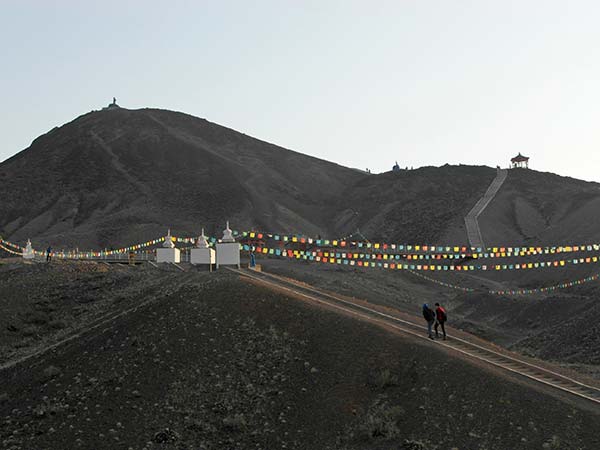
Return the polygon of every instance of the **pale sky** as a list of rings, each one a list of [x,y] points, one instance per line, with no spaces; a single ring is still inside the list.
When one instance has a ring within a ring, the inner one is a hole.
[[[600,126],[600,1],[505,0],[323,1],[92,1],[0,0],[0,94],[0,162],[27,147],[34,138],[87,112],[107,105],[115,95],[120,105],[129,108],[155,107],[189,113],[287,148],[352,167],[369,168],[374,172],[389,171],[396,160],[402,167],[451,164],[505,165],[519,152],[531,157],[531,168],[600,182]]]

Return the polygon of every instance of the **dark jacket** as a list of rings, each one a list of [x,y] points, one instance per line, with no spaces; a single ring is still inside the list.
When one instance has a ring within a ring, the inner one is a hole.
[[[423,316],[427,322],[431,322],[432,321],[435,319],[435,312],[429,308],[423,308]]]

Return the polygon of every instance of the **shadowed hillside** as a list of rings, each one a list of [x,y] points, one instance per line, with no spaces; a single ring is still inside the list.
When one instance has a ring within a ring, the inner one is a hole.
[[[0,165],[0,229],[6,235],[22,240],[29,236],[76,244],[104,245],[127,242],[164,233],[165,226],[196,233],[204,225],[209,233],[221,230],[227,217],[239,229],[253,227],[281,230],[301,230],[312,234],[330,232],[331,206],[335,204],[347,186],[366,176],[357,171],[281,148],[197,118],[180,113],[150,109],[138,110],[115,109],[89,113],[36,139],[29,148]]]
[[[40,351],[44,353],[0,370],[0,439],[4,448],[49,449],[240,449],[421,450],[462,449],[515,450],[538,449],[597,449],[600,417],[590,405],[565,399],[551,391],[505,372],[479,365],[437,345],[380,326],[243,282],[226,270],[211,274],[194,270],[185,273],[173,268],[106,266],[101,264],[64,262],[48,265],[26,265],[17,261],[0,263],[0,285],[9,287],[7,296],[0,297],[0,306],[8,313],[0,316],[0,336],[5,337],[0,348],[0,363]],[[74,333],[77,338],[48,350],[50,345]],[[82,299],[63,292],[87,292]]]
[[[543,245],[568,244],[579,244],[597,242],[600,238],[600,229],[597,225],[600,221],[600,184],[588,182],[558,175],[523,169],[509,170],[507,179],[494,199],[480,217],[479,222],[486,245],[505,244],[539,244]]]
[[[175,234],[192,235],[202,227],[212,235],[219,234],[228,218],[237,230],[254,228],[274,232],[341,237],[360,231],[369,239],[428,244],[467,244],[464,217],[486,190],[496,173],[494,169],[482,166],[441,166],[371,175],[276,146],[235,131],[183,113],[153,109],[132,110],[114,108],[86,114],[35,139],[29,148],[0,164],[0,235],[22,243],[30,237],[37,248],[51,242],[55,247],[110,247],[161,236],[170,226]],[[600,185],[530,170],[514,170],[480,218],[481,231],[486,244],[559,243],[600,239],[600,230],[594,225],[600,218]]]
[[[446,243],[468,244],[464,223],[464,217],[485,191],[496,174],[496,170],[482,166],[454,166],[446,165],[441,167],[425,167],[409,171],[391,172],[365,178],[357,182],[342,198],[347,209],[339,216],[337,224],[339,228],[352,228],[343,221],[351,221],[354,215],[354,221],[368,238],[374,240],[389,240],[400,242],[429,244]]]

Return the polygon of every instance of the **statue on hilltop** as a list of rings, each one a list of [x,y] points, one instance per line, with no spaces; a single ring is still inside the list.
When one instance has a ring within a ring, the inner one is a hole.
[[[109,109],[120,108],[120,107],[116,102],[116,97],[113,97],[113,101],[106,107],[103,109]]]

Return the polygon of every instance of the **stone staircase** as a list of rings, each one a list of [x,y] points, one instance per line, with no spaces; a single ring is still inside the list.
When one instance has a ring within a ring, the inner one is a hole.
[[[485,248],[478,222],[478,218],[495,196],[506,179],[508,173],[508,169],[499,169],[495,178],[492,182],[483,196],[478,201],[465,217],[465,222],[468,239],[471,247],[484,249]]]

